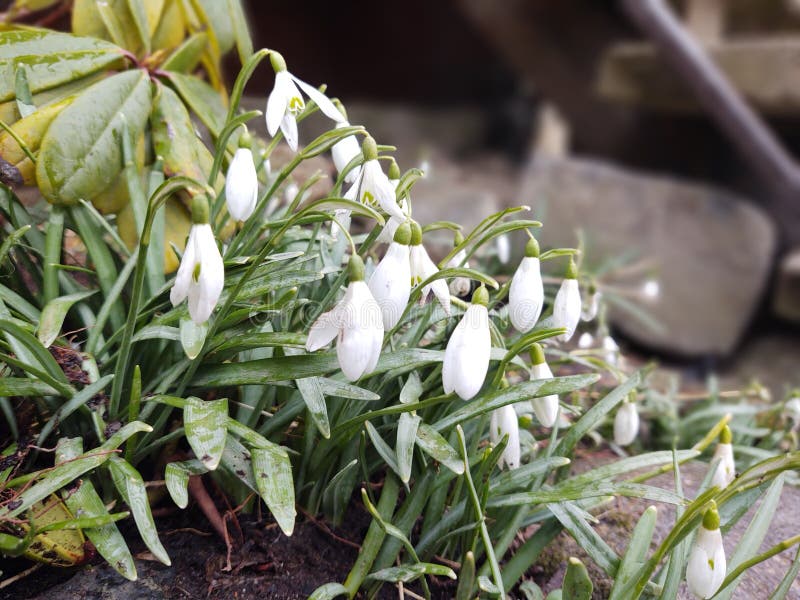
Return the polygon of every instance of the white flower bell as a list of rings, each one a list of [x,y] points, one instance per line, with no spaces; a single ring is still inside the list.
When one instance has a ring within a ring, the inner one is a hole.
[[[301,94],[300,89],[315,103],[324,114],[336,122],[343,122],[345,118],[328,97],[317,89],[301,80],[288,72],[285,61],[279,53],[273,51],[269,56],[275,73],[275,81],[273,89],[268,98],[266,109],[266,123],[269,134],[274,137],[280,127],[288,144],[293,151],[297,151],[298,143],[298,132],[296,118],[305,108],[305,103]]]
[[[590,332],[585,332],[581,334],[578,340],[578,347],[581,349],[588,349],[592,348],[595,342],[594,336]]]
[[[525,256],[521,261],[512,279],[509,291],[508,311],[511,322],[519,332],[525,333],[532,330],[540,317],[544,302],[544,289],[540,270],[539,243],[532,237],[526,245]]]
[[[555,423],[558,415],[559,407],[559,399],[557,394],[552,394],[544,397],[536,397],[531,399],[531,404],[534,412],[537,418],[544,427],[552,427]],[[547,363],[542,346],[537,343],[533,343],[530,349],[530,356],[532,365],[530,374],[531,380],[535,381],[553,379],[553,374]]]
[[[422,232],[418,223],[411,221],[411,237],[410,260],[412,285],[416,286],[436,273],[438,269],[429,256],[422,243]],[[423,288],[420,301],[424,302],[432,290],[447,315],[450,315],[450,292],[445,279],[438,279]]]
[[[557,338],[565,342],[569,341],[572,337],[580,320],[581,312],[581,299],[579,286],[577,278],[577,269],[574,260],[571,258],[566,272],[565,279],[563,280],[555,298],[553,310],[553,319],[555,327],[562,327],[566,329],[566,333]]]
[[[390,330],[397,324],[408,303],[411,291],[410,251],[411,228],[408,223],[404,223],[397,230],[394,236],[394,240],[389,246],[385,255],[373,272],[368,283],[369,288],[380,307],[385,330]]]
[[[362,143],[361,150],[364,157],[364,162],[355,178],[351,187],[343,196],[347,199],[354,200],[366,205],[374,207],[378,206],[391,216],[401,221],[405,220],[405,215],[396,200],[396,193],[386,174],[384,173],[378,160],[377,144],[371,136],[366,136]]]
[[[364,264],[359,255],[355,254],[350,257],[348,268],[350,282],[344,297],[332,310],[321,315],[310,329],[306,344],[307,351],[312,352],[321,348],[337,337],[337,356],[341,370],[350,381],[355,381],[374,370],[379,358],[383,341],[384,329],[380,308],[364,280]]]
[[[622,404],[617,411],[614,422],[614,440],[617,445],[622,446],[627,446],[633,443],[638,435],[640,423],[640,419],[635,401],[632,402],[626,399]]]
[[[188,306],[191,319],[198,325],[207,321],[218,301],[224,285],[224,265],[209,222],[209,212],[208,199],[202,195],[196,195],[192,201],[192,224],[185,249],[170,295],[171,302],[175,307],[188,297]]]
[[[581,320],[588,322],[594,320],[597,316],[599,312],[599,309],[602,296],[602,292],[596,289],[595,285],[591,284],[588,289],[587,297],[585,298],[583,308],[582,306]]]
[[[660,282],[655,279],[648,279],[642,286],[642,295],[649,300],[653,300],[657,299],[660,295]]]
[[[445,351],[442,374],[442,380],[445,393],[454,392],[465,401],[471,399],[480,391],[488,370],[491,350],[488,310],[488,293],[485,287],[481,286],[474,292],[471,304],[454,330],[449,340]]]
[[[604,361],[610,365],[615,366],[619,363],[619,357],[620,349],[613,337],[609,335],[605,335],[602,342],[602,346],[604,351]]]
[[[697,598],[706,599],[713,597],[718,591],[726,576],[727,564],[720,527],[720,519],[715,505],[712,500],[712,506],[705,514],[689,555],[686,571],[686,580],[688,588]]]
[[[332,158],[337,172],[341,174],[347,165],[354,159],[360,155],[361,149],[357,139],[355,135],[348,135],[335,143],[331,150]],[[345,118],[344,120],[336,124],[335,129],[348,128],[350,124],[346,119],[346,113],[343,106],[337,104],[337,107]],[[351,183],[358,176],[359,168],[357,165],[344,176],[344,182]]]
[[[397,228],[403,223],[407,221],[410,214],[409,205],[405,197],[397,199],[397,203],[403,215],[403,218],[399,218],[394,215],[390,215],[375,242],[381,244],[385,243],[388,244],[392,242]],[[392,159],[388,171],[388,179],[390,184],[395,191],[395,194],[400,181],[400,171],[399,167],[394,159]]]
[[[504,233],[495,237],[495,245],[498,259],[501,264],[505,265],[510,261],[511,255],[511,251],[510,242],[508,234]]]
[[[225,192],[227,208],[232,218],[238,221],[243,221],[249,218],[254,212],[257,200],[258,190],[258,178],[251,149],[252,138],[246,130],[239,138],[239,146],[235,153],[227,171],[225,183]]]
[[[502,469],[505,465],[510,470],[516,469],[520,466],[521,456],[521,452],[519,428],[517,415],[513,405],[506,405],[493,411],[490,418],[490,440],[492,445],[496,445],[502,440],[504,436],[508,435],[508,442],[498,462],[498,466]]]
[[[718,460],[718,463],[711,480],[711,485],[724,489],[734,480],[736,475],[732,441],[732,434],[730,428],[726,425],[720,434],[718,443],[712,458],[712,463]]]

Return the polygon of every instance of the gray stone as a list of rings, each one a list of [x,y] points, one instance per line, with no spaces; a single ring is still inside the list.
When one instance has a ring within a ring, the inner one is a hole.
[[[786,254],[779,265],[773,300],[773,309],[777,316],[796,322],[800,322],[800,246]]]
[[[723,389],[740,389],[754,381],[758,381],[770,391],[774,402],[782,401],[788,389],[800,387],[800,333],[784,332],[763,335],[750,340],[738,351],[734,360],[730,362],[720,374],[720,384]]]
[[[524,175],[519,201],[534,206],[534,216],[544,222],[540,239],[546,247],[575,245],[577,230],[583,230],[586,244],[585,265],[596,267],[606,261],[624,255],[648,262],[657,273],[661,291],[659,298],[642,306],[662,325],[657,332],[619,309],[611,309],[612,322],[627,336],[651,348],[689,356],[729,354],[735,347],[759,302],[768,278],[776,242],[774,227],[761,211],[737,196],[723,190],[652,175],[636,174],[595,161],[534,159]],[[631,285],[630,281],[613,281],[614,272],[604,276],[602,283],[618,286]]]

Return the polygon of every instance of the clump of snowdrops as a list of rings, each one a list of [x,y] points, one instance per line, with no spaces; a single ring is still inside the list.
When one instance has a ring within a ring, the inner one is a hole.
[[[593,284],[579,273],[581,255],[573,249],[541,250],[535,236],[541,223],[525,218],[526,207],[505,209],[466,232],[455,222],[418,223],[413,216],[414,183],[424,174],[416,168],[402,172],[388,147],[348,121],[344,106],[322,87],[300,80],[275,50],[253,51],[239,2],[138,2],[113,13],[102,3],[75,2],[71,34],[10,24],[0,33],[0,62],[13,77],[0,86],[2,243],[0,247],[0,402],[7,439],[0,465],[0,552],[63,566],[85,561],[85,539],[124,577],[136,579],[135,562],[115,522],[131,518],[153,556],[170,565],[150,509],[157,502],[190,503],[190,476],[212,481],[249,511],[262,501],[286,536],[295,528],[297,505],[337,526],[348,510],[366,509],[373,518],[351,572],[313,592],[313,598],[329,598],[401,584],[429,598],[432,578],[458,580],[444,593],[460,598],[503,597],[514,588],[534,599],[542,593],[525,575],[562,530],[573,536],[610,581],[611,598],[676,597],[683,579],[698,597],[732,593],[742,570],[798,542],[797,538],[757,555],[785,476],[800,463],[798,451],[761,457],[738,475],[727,414],[711,423],[688,448],[638,453],[639,409],[647,394],[647,370],[631,372],[618,364],[616,343],[591,356],[573,346],[581,319],[595,320]],[[657,508],[645,510],[622,557],[592,529],[592,514],[620,494],[678,506],[674,527],[651,551]],[[513,278],[503,284],[479,268],[490,247],[507,247],[512,231],[528,237]],[[587,435],[606,436],[621,458],[579,475],[569,470],[575,451]],[[239,110],[242,93],[254,70],[271,68],[275,78],[264,112]],[[300,163],[329,152],[335,166],[326,196],[307,201],[309,190],[327,174],[294,181]],[[713,450],[708,479],[692,499],[680,487],[680,464]],[[763,496],[744,543],[726,563],[721,534]],[[561,594],[588,599],[596,585],[581,560],[570,558]],[[243,66],[230,93],[221,85],[220,55],[235,45]],[[433,230],[450,231],[453,243],[436,263],[428,240]],[[316,112],[329,121],[330,131],[305,140],[302,122]],[[650,477],[673,469],[677,477],[674,491],[647,485]],[[273,150],[284,142],[294,154],[286,165],[272,167]],[[798,566],[796,559],[776,597],[785,597]],[[24,182],[39,192],[24,202],[17,193]],[[195,133],[202,125],[210,144]],[[597,383],[604,372],[613,384]]]

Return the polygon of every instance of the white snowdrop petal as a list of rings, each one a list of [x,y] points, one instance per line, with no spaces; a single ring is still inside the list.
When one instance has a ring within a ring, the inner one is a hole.
[[[310,352],[316,351],[331,342],[338,334],[340,323],[338,317],[337,308],[334,309],[319,316],[317,320],[312,324],[307,337],[306,350]]]
[[[464,400],[468,400],[475,396],[482,387],[488,370],[491,348],[487,308],[480,305],[471,305],[467,310],[451,336],[446,349],[445,358],[445,366],[448,370],[448,379],[456,393]],[[450,358],[448,365],[448,354]]]
[[[535,257],[524,257],[521,262],[513,277],[509,291],[509,317],[514,327],[522,333],[532,330],[540,317],[544,301],[544,290],[541,276],[539,259]]]
[[[297,151],[298,145],[298,130],[295,117],[291,112],[287,111],[280,123],[280,128],[288,145],[292,151]]]
[[[566,329],[566,333],[558,337],[562,341],[569,341],[573,335],[580,319],[581,313],[581,302],[579,285],[577,280],[569,278],[563,280],[555,298],[553,312],[554,323],[556,327],[562,327]]]
[[[720,529],[708,530],[702,525],[699,529],[688,559],[686,574],[687,585],[692,593],[699,598],[706,599],[711,598],[718,590],[725,577],[727,565],[721,533]]]
[[[360,154],[360,147],[355,136],[350,135],[337,142],[331,149],[332,157],[337,172],[341,173],[350,162]],[[359,171],[358,167],[355,167],[345,175],[344,181],[348,183],[354,181],[357,176]],[[344,122],[337,124],[336,128],[346,127],[350,124],[345,120]]]
[[[313,86],[301,80],[292,74],[291,76],[293,80],[308,97],[316,103],[320,110],[325,115],[336,122],[344,122],[346,117],[339,111],[330,99],[322,92]]]
[[[251,216],[255,208],[258,191],[258,178],[251,150],[247,148],[238,148],[235,153],[227,172],[225,184],[226,201],[229,213],[236,221],[243,221]]]
[[[735,478],[735,464],[732,444],[726,443],[718,443],[712,458],[712,463],[719,461],[712,477],[711,485],[726,488]]]
[[[266,108],[266,123],[268,132],[273,138],[277,132],[287,108],[288,100],[285,94],[285,89],[280,83],[280,72],[275,75],[275,84],[273,89],[268,98]]]
[[[384,329],[390,329],[396,325],[408,303],[411,290],[411,281],[409,251],[408,246],[392,242],[389,247],[386,254],[374,271],[369,281],[369,288],[380,308],[383,320]]]
[[[633,443],[638,435],[640,420],[636,404],[632,402],[624,402],[617,411],[614,422],[614,440],[617,445],[622,446],[627,446]]]

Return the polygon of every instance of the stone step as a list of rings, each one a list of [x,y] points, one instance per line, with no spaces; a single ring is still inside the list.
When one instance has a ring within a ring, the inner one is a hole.
[[[773,300],[773,310],[777,316],[800,324],[800,246],[788,251],[781,261],[778,269]]]

